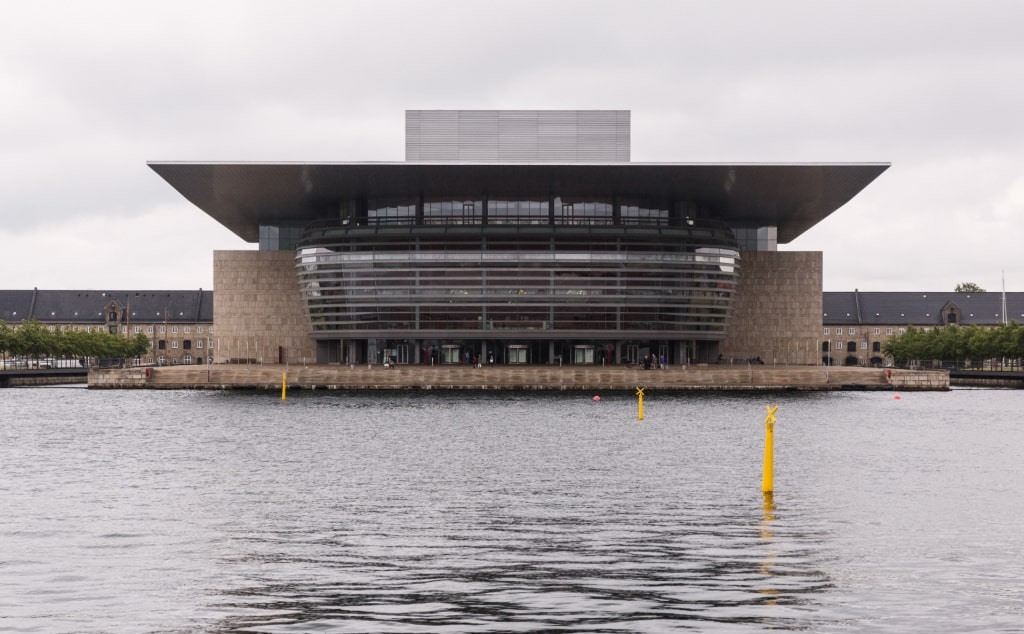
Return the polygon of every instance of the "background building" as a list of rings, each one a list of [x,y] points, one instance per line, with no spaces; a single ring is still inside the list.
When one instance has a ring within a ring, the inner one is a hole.
[[[191,291],[130,291],[56,290],[0,290],[0,319],[15,328],[24,321],[36,320],[51,331],[67,331],[106,332],[132,338],[142,332],[151,340],[150,355],[137,361],[146,364],[202,364],[208,362],[215,346],[213,292],[200,289]]]
[[[214,258],[219,362],[249,356],[258,347],[264,360],[333,362],[464,363],[472,359],[500,363],[634,363],[651,354],[675,364],[757,356],[770,349],[775,362],[817,364],[821,307],[821,253],[777,252],[777,244],[789,242],[848,201],[887,168],[887,164],[631,164],[629,111],[410,111],[406,113],[406,163],[150,163],[152,168],[188,199],[245,240],[259,244],[259,251],[216,252]]]
[[[960,292],[862,292],[855,290],[851,292],[824,292],[823,297],[823,322],[820,339],[821,362],[836,365],[881,365],[886,363],[882,350],[885,342],[895,336],[902,335],[909,326],[928,329],[950,325],[992,327],[1011,322],[1024,323],[1024,293],[1016,292],[1007,293],[991,292],[966,293]]]

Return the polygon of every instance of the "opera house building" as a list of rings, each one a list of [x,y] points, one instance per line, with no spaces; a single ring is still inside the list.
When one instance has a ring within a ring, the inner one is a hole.
[[[150,167],[193,204],[258,249],[214,253],[214,322],[217,334],[216,363],[258,358],[265,362],[444,364],[473,362],[508,364],[632,364],[651,354],[671,364],[706,363],[722,359],[759,357],[781,363],[818,364],[822,313],[822,254],[777,250],[845,204],[887,168],[888,164],[706,164],[630,162],[630,111],[407,111],[405,162],[273,163],[150,162]]]

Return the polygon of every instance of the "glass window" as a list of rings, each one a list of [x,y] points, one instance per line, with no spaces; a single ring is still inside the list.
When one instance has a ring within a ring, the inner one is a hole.
[[[483,217],[483,202],[479,200],[443,200],[424,202],[423,224],[481,224]]]
[[[830,335],[830,328],[825,326],[823,334],[827,336]]]
[[[488,224],[547,224],[549,219],[548,208],[548,201],[539,199],[533,200],[510,200],[496,199],[488,201]]]
[[[893,334],[893,330],[890,326],[889,328],[886,328],[886,335],[891,335]]]
[[[608,202],[598,201],[584,201],[555,197],[556,220],[561,224],[574,225],[609,225],[613,223],[612,205]]]
[[[173,340],[171,343],[171,348],[173,349],[177,349],[178,347],[178,342],[177,340]]]
[[[645,201],[620,205],[620,215],[622,224],[629,225],[655,225],[664,226],[669,224],[669,205]]]
[[[191,332],[191,326],[184,326],[184,333],[186,334],[190,334]]]
[[[379,225],[414,224],[416,217],[416,202],[411,200],[371,200],[368,204],[367,217],[368,223],[372,225]]]
[[[850,327],[848,330],[848,334],[851,335],[855,335],[856,333],[856,328]]]

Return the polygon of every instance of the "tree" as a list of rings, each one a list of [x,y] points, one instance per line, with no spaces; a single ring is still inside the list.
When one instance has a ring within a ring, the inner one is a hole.
[[[978,293],[985,292],[985,289],[980,287],[979,285],[973,282],[961,282],[956,285],[954,291],[960,293]]]
[[[29,356],[35,359],[52,353],[55,347],[56,339],[53,332],[35,320],[23,322],[14,333],[12,351],[17,355]]]
[[[7,355],[10,351],[13,343],[13,330],[7,323],[0,319],[0,354],[3,354],[5,360]]]

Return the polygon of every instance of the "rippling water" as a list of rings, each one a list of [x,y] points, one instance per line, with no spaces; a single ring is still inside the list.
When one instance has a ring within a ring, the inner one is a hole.
[[[1024,391],[971,390],[923,394],[858,393],[759,395],[645,395],[645,421],[638,422],[633,394],[607,394],[597,403],[588,394],[294,393],[283,403],[277,395],[206,392],[87,391],[76,387],[0,390],[0,632],[486,632],[553,631],[619,632],[808,630],[815,631],[1024,631],[1024,510],[1020,501],[1024,472]],[[765,403],[777,403],[775,498],[767,502],[760,493]]]

